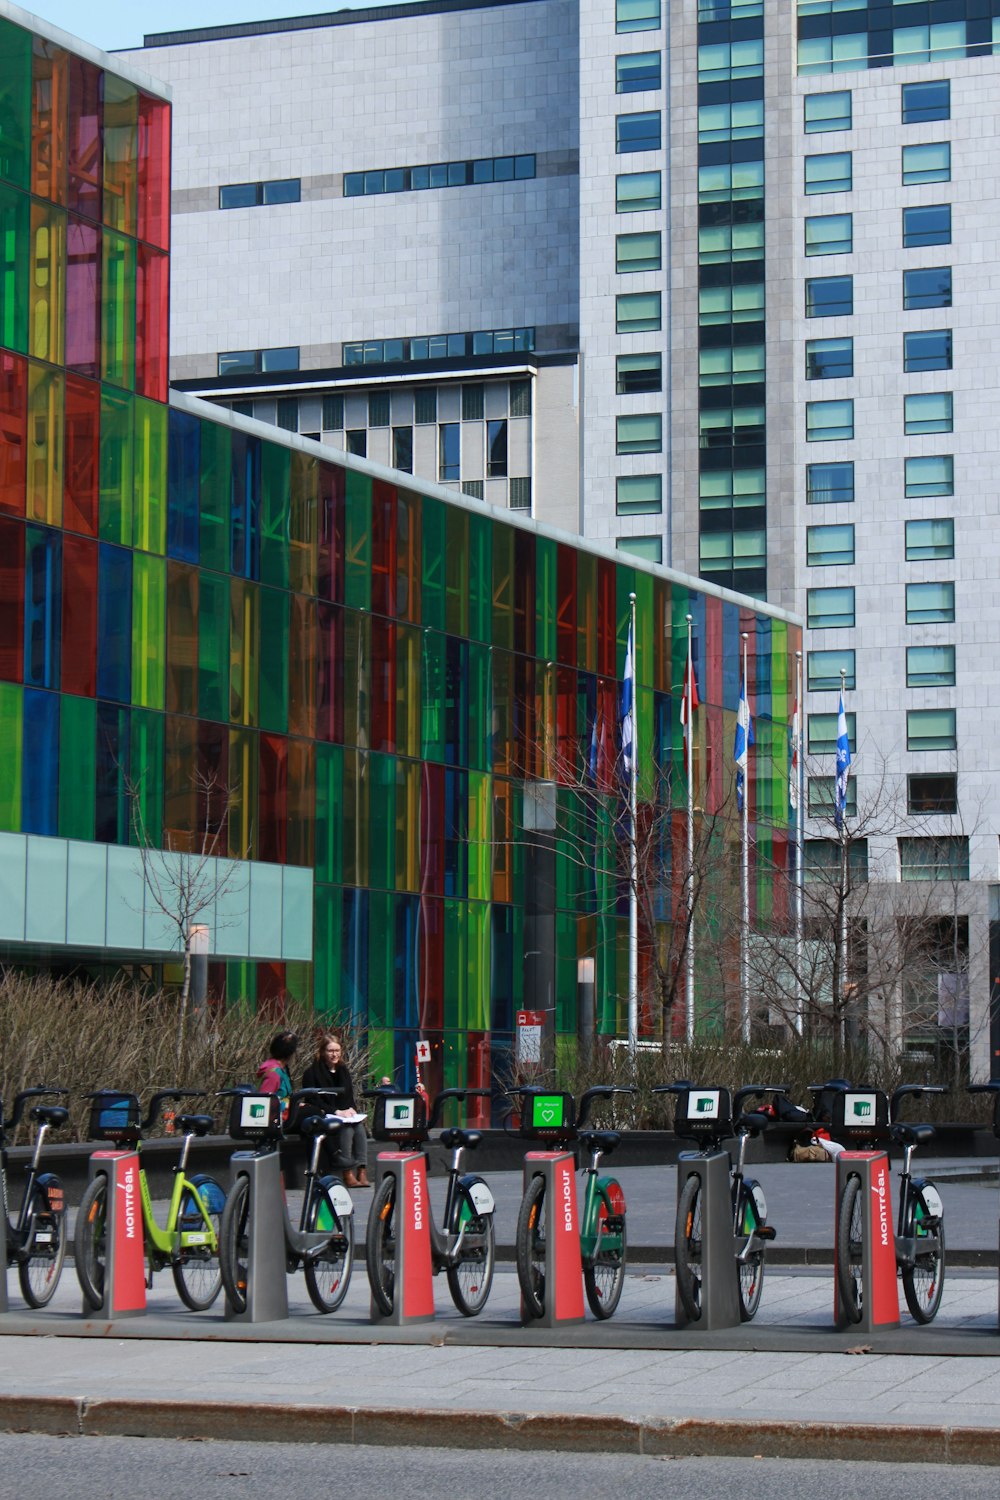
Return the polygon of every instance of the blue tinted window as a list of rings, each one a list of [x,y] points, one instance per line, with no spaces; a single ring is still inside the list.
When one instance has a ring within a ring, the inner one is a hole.
[[[102,542],[99,547],[98,592],[98,637],[97,698],[128,703],[131,697],[131,631],[132,563],[131,554],[124,549]]]
[[[171,409],[168,416],[168,499],[167,548],[169,556],[196,564],[199,558],[200,441],[201,422],[190,414]]]

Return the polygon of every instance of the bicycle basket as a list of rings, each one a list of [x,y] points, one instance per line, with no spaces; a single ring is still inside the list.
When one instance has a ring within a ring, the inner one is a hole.
[[[884,1133],[888,1127],[889,1104],[887,1095],[879,1089],[861,1089],[845,1092],[835,1092],[832,1102],[832,1120],[830,1129],[835,1138],[862,1139],[870,1137],[876,1133]]]
[[[240,1094],[233,1097],[227,1132],[232,1140],[254,1142],[279,1136],[282,1130],[281,1113],[281,1102],[277,1094]]]
[[[691,1088],[678,1094],[675,1110],[675,1134],[689,1138],[708,1137],[721,1138],[732,1133],[732,1098],[729,1088]]]
[[[420,1095],[380,1094],[376,1095],[372,1132],[376,1140],[388,1142],[403,1142],[425,1137],[427,1128],[427,1114],[426,1103]]]
[[[555,1092],[522,1095],[520,1135],[525,1138],[543,1142],[548,1141],[564,1142],[575,1138],[575,1103],[572,1094]]]
[[[107,1090],[92,1099],[88,1131],[89,1139],[96,1140],[115,1141],[138,1134],[141,1123],[141,1108],[138,1096]]]

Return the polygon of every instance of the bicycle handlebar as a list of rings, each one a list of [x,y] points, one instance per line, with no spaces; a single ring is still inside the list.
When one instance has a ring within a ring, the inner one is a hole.
[[[7,1128],[14,1129],[19,1123],[23,1115],[26,1102],[30,1099],[45,1096],[54,1096],[69,1097],[70,1090],[58,1087],[36,1086],[19,1092],[15,1097],[11,1115],[9,1119],[4,1117],[2,1103],[0,1101],[0,1130]]]
[[[890,1102],[890,1122],[896,1123],[897,1108],[903,1099],[912,1096],[919,1096],[925,1094],[945,1094],[949,1092],[949,1087],[942,1085],[905,1084],[900,1086],[893,1091]]]
[[[679,1094],[694,1088],[695,1086],[693,1082],[689,1080],[680,1080],[672,1084],[653,1086],[651,1092],[655,1094]]]
[[[778,1096],[788,1096],[789,1086],[785,1085],[747,1085],[737,1090],[733,1099],[733,1114],[735,1119],[743,1113],[742,1107],[744,1100],[757,1096],[764,1096],[771,1094]]]
[[[206,1091],[174,1088],[157,1091],[152,1097],[147,1114],[140,1125],[140,1129],[143,1133],[152,1128],[161,1111],[161,1106],[165,1100],[173,1100],[178,1101],[185,1098],[195,1098],[206,1097]]]
[[[986,1083],[970,1085],[966,1086],[966,1090],[969,1094],[992,1093],[996,1093],[1000,1092],[1000,1080],[992,1080]]]
[[[587,1089],[581,1096],[579,1106],[579,1112],[576,1124],[577,1129],[583,1128],[588,1120],[592,1104],[600,1100],[610,1099],[617,1094],[626,1094],[633,1095],[637,1092],[634,1086],[627,1086],[597,1085]]]

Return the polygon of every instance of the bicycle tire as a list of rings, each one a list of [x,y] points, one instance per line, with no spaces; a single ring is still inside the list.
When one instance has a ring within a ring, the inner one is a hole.
[[[385,1317],[393,1313],[396,1278],[396,1230],[395,1226],[396,1188],[395,1178],[390,1174],[385,1174],[374,1196],[366,1225],[366,1268],[373,1299],[379,1312]]]
[[[74,1254],[77,1277],[86,1302],[95,1311],[101,1307],[104,1297],[106,1260],[107,1198],[107,1177],[101,1173],[88,1185],[77,1212],[74,1236]]]
[[[19,1262],[18,1273],[21,1292],[27,1304],[35,1309],[46,1306],[55,1294],[61,1276],[66,1250],[66,1231],[65,1208],[51,1209],[47,1194],[35,1184],[32,1190],[24,1221],[26,1230],[25,1245],[27,1257]]]
[[[304,1264],[304,1275],[308,1293],[315,1307],[322,1313],[334,1312],[341,1306],[347,1293],[352,1271],[354,1254],[353,1213],[339,1218],[323,1186],[317,1186],[309,1212],[306,1230],[311,1233],[322,1232],[318,1223],[320,1213],[324,1205],[331,1218],[334,1226],[327,1244],[318,1257],[307,1259]]]
[[[686,1180],[678,1203],[675,1224],[675,1272],[678,1293],[684,1313],[690,1322],[698,1322],[702,1314],[702,1221],[701,1178],[693,1172]]]
[[[524,1311],[530,1318],[541,1318],[545,1311],[545,1273],[546,1251],[545,1217],[545,1182],[542,1176],[534,1176],[531,1181],[520,1206],[516,1230],[516,1266]]]
[[[222,1215],[219,1238],[219,1258],[220,1272],[228,1304],[233,1312],[239,1314],[246,1311],[248,1298],[248,1253],[247,1224],[250,1198],[249,1181],[246,1176],[238,1176],[228,1195]]]
[[[219,1247],[222,1215],[224,1211],[225,1192],[216,1179],[201,1174],[182,1194],[178,1217],[178,1228],[182,1231],[204,1229],[205,1221],[202,1212],[202,1204],[215,1232],[216,1248],[192,1246],[178,1249],[177,1258],[170,1264],[177,1294],[191,1311],[205,1311],[214,1304],[222,1287]]]
[[[904,1267],[901,1274],[904,1294],[907,1306],[916,1322],[927,1325],[934,1319],[940,1307],[945,1277],[946,1256],[943,1217],[938,1222],[936,1230],[938,1250],[922,1255],[916,1253],[913,1267]],[[907,1235],[914,1235],[916,1203],[914,1194],[911,1198]],[[915,1250],[920,1237],[914,1236]]]
[[[596,1319],[603,1320],[610,1318],[618,1308],[624,1284],[627,1253],[626,1221],[622,1213],[620,1234],[621,1244],[620,1249],[600,1249],[600,1242],[592,1265],[583,1268],[584,1287],[588,1303]]]
[[[759,1308],[765,1268],[764,1250],[762,1246],[744,1259],[738,1259],[738,1292],[741,1322],[751,1321]],[[757,1214],[751,1195],[741,1182],[738,1197],[736,1219],[738,1230],[737,1238],[743,1241],[738,1248],[742,1249],[758,1226]]]
[[[847,1181],[838,1211],[837,1240],[837,1279],[842,1312],[848,1323],[860,1322],[862,1314],[864,1268],[864,1246],[861,1180],[853,1174]]]
[[[458,1235],[463,1202],[468,1206],[472,1215],[466,1223],[466,1234],[481,1239],[482,1243],[465,1252],[456,1264],[448,1267],[446,1273],[450,1294],[457,1309],[467,1318],[480,1314],[490,1294],[495,1266],[495,1239],[494,1216],[490,1213],[480,1216],[475,1215],[470,1201],[458,1197],[450,1231]]]

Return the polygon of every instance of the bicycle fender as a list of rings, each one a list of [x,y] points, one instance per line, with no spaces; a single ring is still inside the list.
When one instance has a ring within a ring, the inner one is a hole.
[[[352,1215],[354,1211],[354,1204],[347,1189],[339,1179],[328,1174],[319,1179],[317,1186],[326,1192],[331,1203],[338,1217],[342,1218]]]
[[[911,1179],[911,1191],[922,1199],[929,1216],[936,1221],[940,1221],[944,1214],[944,1205],[936,1186],[931,1179]]]
[[[492,1192],[482,1177],[474,1174],[465,1174],[458,1179],[458,1187],[461,1194],[468,1203],[473,1214],[478,1217],[492,1215],[495,1211],[495,1202]]]
[[[757,1180],[749,1178],[743,1178],[743,1186],[752,1201],[758,1227],[765,1227],[767,1220],[767,1208],[765,1196],[760,1184]],[[752,1227],[748,1228],[744,1225],[744,1232],[749,1233]]]
[[[624,1192],[616,1178],[611,1176],[602,1176],[597,1179],[597,1189],[606,1207],[606,1211],[608,1215],[625,1217],[626,1209],[626,1204]]]
[[[225,1206],[226,1196],[219,1183],[213,1178],[206,1174],[195,1174],[188,1179],[192,1186],[197,1188],[206,1209],[210,1214],[214,1213],[221,1214]]]
[[[36,1189],[42,1194],[50,1212],[55,1213],[62,1213],[65,1207],[65,1191],[61,1180],[55,1173],[45,1173],[38,1176],[35,1183]]]

